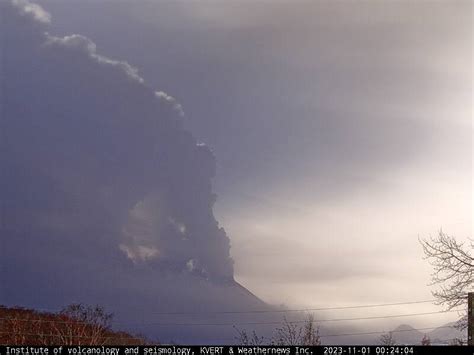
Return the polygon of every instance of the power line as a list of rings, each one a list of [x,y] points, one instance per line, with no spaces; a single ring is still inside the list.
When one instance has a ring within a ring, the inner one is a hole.
[[[98,335],[94,336],[74,335],[55,334],[37,333],[19,333],[19,335],[39,336],[48,337],[57,337],[80,338],[85,338],[89,339],[96,338],[100,338],[101,340],[110,339],[118,340],[139,341],[144,340],[139,338],[135,338],[132,336],[128,337],[112,336],[103,336]],[[343,333],[339,334],[320,335],[321,338],[331,337],[352,336],[384,334],[388,332],[384,331],[373,331],[371,332]],[[437,327],[432,327],[418,328],[395,330],[389,332],[393,333],[397,333],[415,331],[419,331],[441,329],[453,329],[453,326],[441,326]],[[4,331],[0,331],[0,334],[8,334],[14,336],[16,333]],[[453,339],[445,339],[444,341],[448,341]],[[230,339],[225,339],[226,341],[230,341]]]
[[[3,320],[13,322],[18,321],[35,323],[51,323],[58,324],[79,325],[83,326],[87,328],[98,328],[103,327],[99,324],[90,323],[84,320],[79,320],[73,319],[67,320],[45,319],[23,318],[18,318],[0,317],[0,320]]]
[[[139,324],[143,325],[174,326],[224,326],[229,325],[233,326],[238,325],[262,325],[291,324],[306,323],[308,320],[299,320],[297,321],[283,321],[261,322],[250,322],[216,323],[164,323],[142,322],[128,323],[130,322],[113,322],[111,323],[126,325]],[[459,312],[462,310],[450,310],[446,311],[441,311],[417,313],[379,316],[349,318],[340,318],[316,320],[312,323],[334,322],[341,321],[371,320],[372,319],[383,319],[405,317],[409,317],[429,315],[455,312]],[[47,323],[66,324],[74,325],[75,324],[82,324],[86,326],[95,327],[100,326],[96,324],[90,324],[84,321],[76,320],[37,319],[23,318],[16,318],[0,317],[0,320],[35,322]]]
[[[115,324],[121,324],[125,325],[136,324],[150,325],[163,326],[224,326],[247,325],[264,325],[291,324],[306,323],[306,320],[302,320],[298,321],[281,321],[263,322],[223,323],[157,323],[149,322],[133,323],[115,322]],[[454,312],[458,312],[461,310],[449,310],[447,311],[442,311],[430,312],[418,313],[402,314],[398,315],[376,316],[368,317],[346,318],[324,319],[319,320],[315,320],[314,323],[345,321],[371,320],[376,319],[384,319],[404,317],[409,317],[429,315]]]
[[[416,328],[387,331],[374,331],[370,332],[348,333],[337,334],[321,335],[320,338],[331,337],[348,336],[369,335],[381,334],[390,333],[397,333],[401,332],[420,331],[430,330],[441,329],[455,329],[451,326],[441,326],[437,327]]]
[[[10,331],[11,332],[4,331],[0,331],[0,334],[6,334],[12,336],[17,336],[15,335],[24,336],[47,337],[61,337],[71,339],[78,338],[95,339],[106,340],[104,339],[125,340],[139,342],[144,340],[139,338],[134,338],[132,334],[130,337],[116,336],[102,336],[98,335],[92,336],[77,335],[65,334],[57,334],[35,333],[29,333],[17,332],[17,333]]]
[[[405,305],[419,304],[426,303],[432,303],[436,301],[434,298],[429,300],[409,301],[405,302],[387,303],[371,304],[348,306],[327,307],[313,308],[291,309],[260,310],[236,311],[216,311],[202,312],[198,311],[194,312],[149,312],[146,314],[161,315],[197,315],[220,314],[241,314],[264,313],[280,313],[301,312],[318,311],[337,310],[356,309],[371,308],[392,306]],[[37,308],[34,310],[56,313],[60,312],[60,310],[49,309],[43,308]],[[19,310],[28,310],[23,308],[19,308]]]
[[[238,311],[222,311],[200,312],[152,312],[147,314],[162,315],[196,315],[203,314],[201,315],[212,314],[237,314],[260,313],[278,313],[301,312],[315,311],[338,310],[367,308],[381,307],[402,305],[406,305],[426,303],[431,303],[437,300],[433,299],[429,300],[425,300],[406,302],[388,303],[374,304],[365,305],[345,306],[334,307],[312,308],[297,309],[279,310],[260,310]]]
[[[389,331],[372,331],[368,332],[346,333],[332,334],[324,335],[320,335],[320,338],[332,337],[351,336],[370,335],[383,334],[391,332],[392,333],[406,332],[417,331],[433,330],[438,329],[454,329],[454,327],[450,326],[439,326],[437,327],[413,328],[409,329],[405,329]],[[450,340],[452,339],[447,339]]]
[[[347,333],[333,334],[323,335],[319,335],[320,338],[332,337],[351,336],[370,335],[391,333],[409,332],[416,331],[434,330],[439,329],[456,329],[452,326],[438,326],[436,327],[430,327],[418,328],[404,329],[389,331],[373,331],[367,332]],[[448,342],[456,338],[440,340],[438,341],[442,342]],[[226,339],[220,339],[223,341],[232,341],[228,338]],[[234,338],[231,340],[238,340],[238,338]]]

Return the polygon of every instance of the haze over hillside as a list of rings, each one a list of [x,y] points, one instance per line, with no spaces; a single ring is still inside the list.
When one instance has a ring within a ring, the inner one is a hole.
[[[466,339],[466,333],[455,328],[455,323],[449,323],[435,329],[429,329],[421,331],[406,324],[402,324],[393,330],[393,338],[397,344],[411,344],[420,345],[422,340],[425,335],[430,339],[432,345],[441,345],[443,344],[448,345],[453,339]]]

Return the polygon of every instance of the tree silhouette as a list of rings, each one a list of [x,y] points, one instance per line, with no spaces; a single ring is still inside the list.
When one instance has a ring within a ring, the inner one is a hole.
[[[321,345],[321,339],[319,333],[319,327],[315,325],[315,320],[313,315],[309,314],[303,325],[301,325],[291,322],[284,318],[283,324],[280,328],[276,328],[272,337],[268,339],[257,335],[254,330],[250,335],[244,330],[240,330],[236,328],[238,335],[236,338],[237,342],[242,345],[259,345],[268,344],[281,346],[288,345],[304,345],[308,346],[317,345]]]
[[[437,304],[444,305],[449,311],[459,306],[467,306],[467,293],[473,291],[474,287],[474,258],[471,253],[474,247],[473,241],[467,246],[441,231],[440,231],[437,237],[431,238],[427,240],[420,240],[425,255],[425,259],[428,259],[434,270],[432,274],[432,281],[430,285],[439,285],[438,289],[432,292],[434,297],[437,299]],[[461,330],[467,328],[467,316],[463,316],[456,326]]]
[[[393,336],[393,332],[387,332],[389,333],[382,334],[379,339],[379,343],[382,345],[390,346],[392,345],[396,345],[396,342]]]

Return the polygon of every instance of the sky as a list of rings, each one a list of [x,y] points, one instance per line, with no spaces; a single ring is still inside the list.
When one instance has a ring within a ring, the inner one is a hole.
[[[110,236],[102,239],[104,251],[112,245],[118,248],[115,258],[125,255],[132,263],[226,282],[233,278],[265,302],[295,309],[409,301],[430,299],[430,267],[423,255],[418,239],[436,235],[440,229],[462,240],[473,235],[472,211],[472,3],[468,1],[439,2],[261,1],[100,1],[65,2],[40,0],[49,49],[46,54],[38,39],[15,22],[7,55],[17,49],[22,61],[16,60],[6,88],[21,95],[23,103],[11,108],[28,107],[29,122],[50,114],[39,134],[31,137],[18,128],[18,140],[11,139],[12,165],[29,166],[24,176],[44,176],[43,184],[58,192],[54,203],[62,207],[66,190],[75,218],[58,213],[50,195],[35,198],[52,204],[50,215],[42,216],[45,220],[75,230],[79,222],[89,224],[94,215],[109,214],[110,225],[94,220],[94,229],[107,229]],[[456,318],[455,313],[408,320],[414,326],[436,326]],[[393,313],[441,310],[430,304],[392,308]],[[75,138],[62,155],[55,151],[61,136]],[[125,123],[119,125],[107,119],[110,110]],[[60,123],[68,109],[74,111],[72,122]],[[361,314],[385,315],[388,309],[375,309]],[[52,99],[58,104],[56,112],[43,103]],[[367,327],[401,323],[372,321]],[[85,102],[73,95],[77,90],[88,95]],[[23,73],[33,73],[33,81],[27,85]],[[81,147],[84,141],[92,142],[89,152]],[[122,71],[133,81],[129,83],[116,72]],[[88,159],[99,152],[107,152],[99,159]],[[18,218],[23,222],[26,211],[19,209]],[[156,124],[151,117],[156,110],[160,119]],[[33,137],[44,147],[38,153]],[[32,223],[31,229],[51,227]],[[41,219],[34,210],[29,220]],[[188,231],[193,242],[186,241]]]

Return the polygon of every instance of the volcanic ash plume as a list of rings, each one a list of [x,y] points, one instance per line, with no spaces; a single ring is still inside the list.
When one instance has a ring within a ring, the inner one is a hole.
[[[183,108],[174,98],[164,92],[151,89],[131,65],[99,54],[94,43],[86,37],[75,34],[58,38],[47,33],[50,15],[40,7],[23,0],[1,1],[2,60],[0,73],[3,89],[1,93],[2,118],[0,197],[2,201],[1,258],[1,284],[0,301],[17,303],[28,300],[26,295],[19,295],[18,289],[33,284],[58,287],[80,283],[92,289],[101,287],[101,282],[93,278],[98,273],[111,283],[130,272],[143,269],[157,274],[189,275],[218,284],[233,283],[233,267],[229,252],[229,239],[213,216],[214,197],[210,182],[216,171],[213,153],[204,144],[199,144],[182,125]]]

